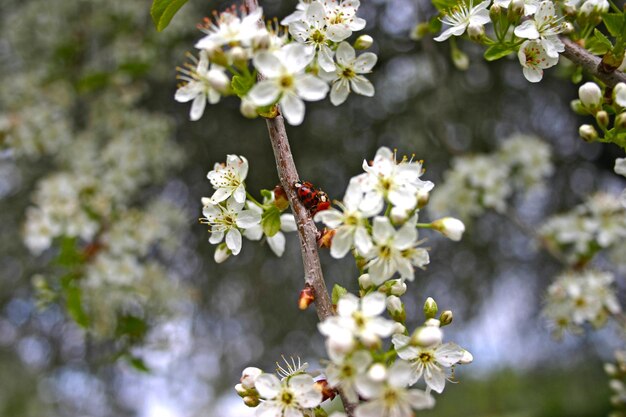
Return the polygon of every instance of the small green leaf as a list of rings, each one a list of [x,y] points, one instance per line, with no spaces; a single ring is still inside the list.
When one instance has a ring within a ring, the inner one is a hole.
[[[348,293],[347,289],[336,284],[335,284],[332,291],[332,302],[335,306],[337,304],[340,298],[344,295]]]
[[[59,245],[60,248],[59,253],[55,260],[55,263],[60,266],[66,267],[68,268],[80,265],[84,262],[84,258],[82,254],[77,247],[77,237],[68,237],[64,236],[60,238]]]
[[[276,235],[280,230],[281,225],[280,212],[277,207],[272,205],[263,211],[261,223],[265,235],[269,237]]]
[[[516,52],[517,48],[508,45],[498,44],[494,44],[487,49],[484,54],[484,58],[488,61],[492,61],[500,59],[514,52]]]
[[[151,371],[149,367],[148,367],[142,359],[134,356],[128,355],[126,358],[129,364],[135,369],[141,372],[148,373],[152,372]]]
[[[611,36],[617,37],[621,34],[624,26],[624,14],[618,13],[607,13],[602,16],[604,24]]]
[[[273,192],[271,190],[263,189],[259,191],[264,200],[264,204],[265,203],[268,201],[272,200],[273,196]]]
[[[95,73],[88,74],[78,80],[77,87],[78,91],[82,93],[86,93],[102,89],[108,85],[112,74],[105,72],[97,72]]]
[[[428,23],[428,28],[430,32],[435,34],[440,32],[442,27],[442,23],[440,19],[437,17],[433,17]]]
[[[231,87],[237,96],[242,97],[246,96],[249,91],[251,90],[255,83],[255,78],[251,73],[250,76],[240,75],[236,75],[232,77],[231,83]]]
[[[118,319],[116,333],[117,336],[129,336],[133,340],[140,340],[144,337],[148,330],[148,326],[146,322],[142,319],[131,315],[119,316]]]
[[[584,46],[592,53],[598,55],[604,54],[611,50],[613,46],[610,40],[601,32],[597,29],[594,29],[594,36],[588,39]]]
[[[153,3],[150,12],[152,18],[157,30],[162,31],[168,26],[174,16],[178,11],[188,0],[153,0]]]
[[[89,323],[89,319],[82,306],[82,295],[80,287],[76,283],[77,276],[73,274],[69,274],[62,277],[60,281],[65,294],[66,308],[69,315],[80,327],[86,328]]]

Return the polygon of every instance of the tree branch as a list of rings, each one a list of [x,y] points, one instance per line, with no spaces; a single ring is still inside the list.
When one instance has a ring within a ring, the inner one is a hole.
[[[604,71],[600,65],[601,61],[601,58],[592,54],[572,40],[567,37],[563,36],[559,37],[565,46],[565,51],[561,54],[574,63],[581,66],[585,70],[604,82],[609,87],[613,88],[617,83],[622,82],[626,83],[626,73],[620,70],[608,72]]]
[[[276,162],[279,179],[291,205],[297,226],[305,276],[305,281],[313,288],[315,299],[314,303],[319,320],[321,321],[334,314],[332,303],[323,276],[317,245],[317,229],[308,210],[298,198],[293,184],[300,180],[291,151],[282,115],[278,114],[275,118],[266,119],[269,136]],[[339,391],[347,417],[353,417],[356,406],[348,400],[340,389]],[[257,0],[243,0],[249,11],[255,10],[258,6]]]

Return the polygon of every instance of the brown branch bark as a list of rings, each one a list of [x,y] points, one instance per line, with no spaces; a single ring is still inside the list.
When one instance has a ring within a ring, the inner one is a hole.
[[[299,200],[294,187],[294,183],[300,180],[290,147],[282,115],[278,114],[275,118],[266,119],[269,136],[275,158],[280,182],[285,191],[291,206],[297,226],[304,269],[304,280],[313,288],[315,298],[314,302],[318,318],[321,321],[334,314],[332,303],[324,279],[317,247],[317,229],[308,210]],[[340,390],[340,394],[347,417],[353,417],[356,404],[349,402]],[[258,6],[257,0],[243,0],[249,11],[255,10]]]
[[[608,86],[612,88],[618,83],[622,82],[626,83],[626,73],[620,70],[605,72],[600,65],[601,58],[590,53],[584,48],[579,45],[574,41],[566,37],[562,36],[561,39],[565,46],[565,51],[561,54],[574,63],[581,66],[586,71],[592,74],[602,81]]]

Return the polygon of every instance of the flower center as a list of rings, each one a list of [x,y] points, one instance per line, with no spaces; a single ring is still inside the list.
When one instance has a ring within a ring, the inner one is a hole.
[[[347,67],[343,69],[342,74],[343,77],[346,78],[350,79],[356,76],[356,75],[355,71],[351,68],[349,67]]]
[[[429,352],[421,352],[418,357],[421,362],[425,364],[433,362],[434,356]]]
[[[349,365],[344,365],[341,369],[341,373],[342,377],[349,379],[350,378],[353,376],[354,372],[351,366]]]
[[[353,318],[357,327],[360,328],[362,328],[365,324],[366,323],[365,319],[361,313],[360,312],[356,312],[354,313],[353,314]]]
[[[325,35],[318,29],[311,34],[310,38],[313,43],[320,45],[320,44],[324,44],[326,39]]]
[[[387,389],[384,394],[383,399],[388,408],[390,408],[396,404],[397,400],[397,395],[396,391],[391,389]]]
[[[280,78],[279,82],[280,86],[284,89],[290,89],[294,86],[294,81],[293,76],[289,75],[285,75]]]
[[[391,259],[392,249],[390,246],[386,245],[382,246],[381,245],[379,256],[382,259]]]
[[[281,396],[281,402],[286,405],[288,406],[289,405],[292,403],[294,398],[292,393],[288,391],[283,391],[282,395]]]

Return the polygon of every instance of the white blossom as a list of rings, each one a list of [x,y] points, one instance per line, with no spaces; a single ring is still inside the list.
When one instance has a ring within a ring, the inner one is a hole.
[[[448,28],[437,37],[433,39],[440,42],[445,40],[452,36],[459,36],[463,35],[470,24],[479,25],[483,25],[490,22],[488,7],[492,0],[486,0],[473,7],[473,1],[470,1],[469,6],[462,2],[453,9],[442,19],[442,23],[451,27]]]
[[[422,248],[418,248],[418,235],[416,227],[416,217],[408,221],[397,231],[386,217],[379,216],[374,218],[372,234],[374,245],[367,257],[368,261],[366,265],[371,278],[374,284],[379,285],[393,276],[394,272],[399,272],[402,279],[414,280],[414,266],[423,267],[429,263],[428,252]]]
[[[209,59],[206,51],[201,51],[199,60],[192,59],[197,62],[195,67],[179,68],[180,74],[179,78],[186,82],[176,90],[175,96],[175,100],[182,103],[193,101],[190,113],[190,119],[195,122],[202,117],[207,101],[211,104],[215,104],[220,101],[221,93],[215,88],[216,84],[223,85],[229,85],[230,81],[224,73],[224,69],[218,66],[212,66],[209,70]]]
[[[623,108],[626,108],[626,83],[622,82],[620,82],[614,87],[613,92],[614,99],[615,103],[616,103]]]
[[[554,4],[549,0],[541,2],[533,18],[526,20],[516,27],[514,31],[515,35],[521,38],[530,39],[540,39],[542,45],[548,56],[552,58],[558,58],[560,52],[564,52],[564,45],[557,36],[564,30],[564,26],[556,14]]]
[[[341,358],[338,362],[331,361],[326,368],[326,374],[329,385],[334,388],[340,388],[348,401],[355,403],[358,402],[358,395],[356,391],[355,383],[356,379],[366,371],[372,361],[371,354],[367,351],[361,349]]]
[[[264,11],[260,7],[242,18],[237,15],[235,11],[228,10],[221,13],[215,22],[208,21],[206,25],[200,29],[207,35],[196,43],[195,48],[211,51],[215,49],[226,45],[230,46],[238,44],[249,46],[252,40],[262,32],[266,30],[261,20]]]
[[[543,70],[551,67],[557,64],[558,60],[558,53],[556,57],[549,56],[546,51],[542,42],[535,40],[528,40],[521,45],[518,54],[518,59],[523,68],[523,73],[526,79],[531,82],[539,82],[543,76]]]
[[[255,379],[255,387],[262,399],[264,399],[258,407],[256,413],[257,417],[274,417],[278,416],[293,417],[304,417],[310,415],[307,411],[319,405],[322,399],[322,395],[315,387],[315,383],[313,379],[310,375],[305,374],[293,375],[280,381],[275,375],[263,373]]]
[[[244,203],[246,199],[246,192],[244,182],[247,176],[249,165],[247,160],[244,156],[231,155],[227,155],[225,164],[221,163],[216,163],[213,170],[208,173],[207,177],[216,191],[210,199],[214,205],[225,200],[232,195],[234,199],[237,203]]]
[[[343,258],[351,248],[355,247],[361,256],[366,256],[370,251],[372,247],[372,242],[366,227],[368,217],[378,214],[378,211],[362,211],[359,209],[363,198],[363,192],[359,184],[355,182],[351,182],[346,191],[343,201],[339,204],[342,209],[341,211],[331,207],[327,210],[322,211],[316,214],[315,220],[323,222],[327,226],[336,230],[331,243],[330,254],[335,258]]]
[[[336,53],[337,63],[335,70],[330,73],[322,74],[323,77],[328,79],[332,84],[330,95],[331,102],[336,106],[342,104],[347,98],[350,92],[354,92],[358,94],[370,97],[374,95],[375,91],[374,87],[370,81],[365,78],[362,74],[370,73],[377,61],[377,57],[374,53],[368,52],[364,53],[357,57],[354,48],[346,42],[339,43]]]
[[[448,377],[446,371],[461,360],[464,356],[465,350],[453,343],[445,343],[427,347],[416,346],[410,345],[411,337],[399,334],[393,336],[392,341],[399,357],[407,361],[411,364],[412,370],[410,385],[414,384],[423,376],[426,383],[432,390],[439,393],[443,392],[445,386],[445,382]]]
[[[255,66],[266,78],[255,85],[247,96],[258,106],[264,106],[272,104],[278,100],[282,111],[288,122],[293,125],[298,125],[302,123],[305,111],[305,106],[303,100],[314,101],[323,99],[327,94],[329,87],[325,82],[313,75],[304,73],[305,67],[310,63],[313,56],[306,46],[296,43],[292,43],[283,47],[278,51],[273,53],[265,51],[260,52],[255,56],[253,61]]]
[[[249,209],[243,210],[244,203],[239,203],[232,196],[226,200],[226,204],[214,204],[210,203],[203,208],[204,222],[209,225],[211,234],[209,242],[213,244],[218,244],[225,238],[226,245],[231,252],[236,255],[240,252],[242,244],[242,239],[240,229],[244,230],[254,227],[260,223],[262,217],[259,213]]]
[[[414,414],[412,410],[428,409],[434,407],[435,400],[429,393],[420,390],[407,388],[411,380],[412,370],[410,365],[404,361],[398,360],[386,371],[386,378],[382,381],[373,380],[366,376],[360,376],[355,383],[359,394],[368,401],[358,405],[355,411],[356,417],[412,417]]]

